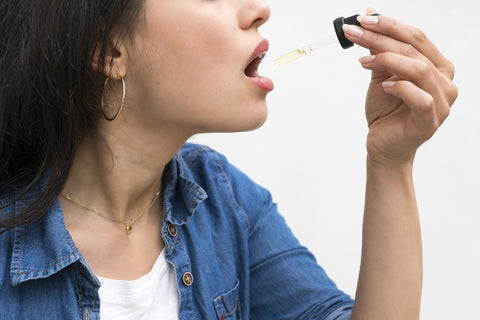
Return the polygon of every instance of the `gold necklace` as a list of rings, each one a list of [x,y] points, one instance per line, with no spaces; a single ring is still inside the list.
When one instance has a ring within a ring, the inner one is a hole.
[[[122,223],[125,227],[126,234],[129,235],[132,231],[134,222],[141,217],[152,208],[155,202],[155,201],[160,194],[160,192],[156,192],[152,200],[152,202],[148,209],[146,211],[142,212],[133,218],[126,220],[121,220],[107,215],[97,210],[85,206],[74,200],[69,196],[67,195],[61,194],[61,196],[67,200],[71,201],[74,204],[83,209],[87,210],[105,218],[115,222]]]

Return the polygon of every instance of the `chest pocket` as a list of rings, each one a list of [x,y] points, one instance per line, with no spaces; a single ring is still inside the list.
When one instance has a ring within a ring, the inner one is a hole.
[[[239,283],[236,279],[235,285],[233,289],[224,294],[220,295],[213,300],[218,320],[234,320],[241,319],[240,312],[239,289]]]

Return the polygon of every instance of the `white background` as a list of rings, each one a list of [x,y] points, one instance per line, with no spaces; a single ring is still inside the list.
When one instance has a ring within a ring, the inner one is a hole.
[[[391,16],[421,28],[440,49],[456,66],[457,72],[455,81],[459,88],[459,96],[448,119],[432,139],[422,146],[417,154],[414,175],[423,231],[424,257],[424,284],[421,319],[480,319],[477,311],[480,300],[480,103],[479,57],[480,25],[476,1],[417,0],[387,1],[344,0],[338,1],[275,0],[270,2],[272,13],[270,21],[261,28],[261,34],[270,40],[270,50],[261,67],[261,73],[269,76],[275,81],[276,89],[268,95],[269,117],[262,129],[247,133],[202,135],[193,138],[194,142],[207,144],[227,155],[230,161],[272,192],[281,212],[301,242],[309,248],[341,289],[354,296],[360,259],[361,235],[365,177],[365,141],[367,130],[364,114],[364,98],[370,75],[362,68],[356,59],[369,53],[358,46],[344,51],[337,43],[277,69],[273,68],[273,60],[282,54],[333,32],[332,21],[335,17],[363,13],[368,6],[373,5],[384,15]]]

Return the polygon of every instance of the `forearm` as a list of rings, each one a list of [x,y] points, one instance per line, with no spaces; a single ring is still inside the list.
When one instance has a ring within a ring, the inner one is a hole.
[[[366,16],[359,17],[362,27],[344,25],[345,36],[354,43],[370,50],[371,55],[360,59],[362,66],[373,73],[366,99],[366,116],[369,128],[367,140],[367,179],[361,266],[355,304],[351,319],[396,319],[407,320],[419,318],[422,278],[422,256],[420,228],[412,178],[413,157],[417,149],[432,136],[450,112],[450,107],[457,97],[458,91],[452,80],[455,72],[454,66],[419,29],[388,17],[371,15],[378,13],[374,8],[368,8]]]
[[[380,165],[369,158],[367,162],[367,177],[361,264],[355,304],[351,319],[390,319],[418,319],[419,315],[422,284],[422,251],[420,227],[412,176],[412,161],[405,165],[388,167]]]

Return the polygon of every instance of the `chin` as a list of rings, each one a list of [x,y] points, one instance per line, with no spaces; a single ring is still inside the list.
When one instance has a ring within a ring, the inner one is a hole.
[[[258,129],[263,126],[263,125],[266,121],[268,116],[268,114],[266,113],[261,120],[257,122],[250,128],[245,131],[249,131]]]
[[[268,109],[265,103],[262,107],[258,107],[254,110],[250,110],[237,119],[233,119],[231,128],[227,131],[234,132],[242,132],[255,130],[259,128],[266,122],[268,114]]]
[[[196,122],[193,124],[195,133],[211,133],[216,132],[218,133],[223,132],[227,133],[251,131],[260,128],[266,121],[268,114],[268,108],[265,100],[261,103],[249,103],[235,106],[234,109],[228,110],[222,114],[218,114],[215,116],[207,118],[202,117],[202,122]],[[237,111],[241,109],[241,113]]]

